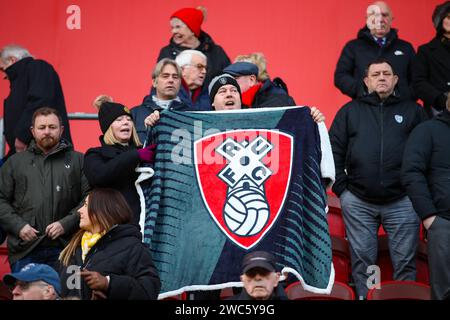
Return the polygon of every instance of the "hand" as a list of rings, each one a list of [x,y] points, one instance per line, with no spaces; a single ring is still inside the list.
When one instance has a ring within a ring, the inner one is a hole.
[[[53,240],[54,240],[65,233],[64,229],[60,222],[55,222],[47,226],[45,232],[47,236]]]
[[[325,121],[325,117],[324,116],[320,111],[320,110],[315,107],[312,107],[311,110],[311,116],[316,123],[323,122]]]
[[[37,239],[39,231],[33,228],[30,224],[26,224],[20,231],[19,234],[19,236],[23,241],[28,242]]]
[[[427,231],[430,228],[436,217],[436,215],[434,215],[429,217],[424,220],[423,219],[423,224]]]
[[[137,150],[140,160],[144,162],[153,163],[154,161],[155,156],[156,144],[152,144],[144,148],[140,149]]]
[[[15,148],[16,152],[21,152],[26,150],[27,148],[27,144],[24,143],[17,138],[15,140]]]
[[[102,291],[94,290],[92,291],[91,300],[100,300],[107,299],[107,297]]]
[[[108,288],[108,281],[106,277],[95,271],[90,271],[86,269],[80,272],[81,277],[82,276],[89,287],[89,288],[93,290],[104,291],[106,292]]]
[[[155,126],[157,122],[158,122],[160,118],[159,111],[155,111],[147,117],[144,121],[146,127],[151,127]]]

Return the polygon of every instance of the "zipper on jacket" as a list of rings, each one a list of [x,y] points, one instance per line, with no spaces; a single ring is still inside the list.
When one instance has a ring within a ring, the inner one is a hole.
[[[384,102],[382,102],[379,104],[380,108],[380,129],[381,133],[380,142],[380,162],[379,167],[380,165],[380,184],[383,188],[384,187],[383,176],[383,163],[384,151],[383,153],[384,147],[384,111],[383,113]]]

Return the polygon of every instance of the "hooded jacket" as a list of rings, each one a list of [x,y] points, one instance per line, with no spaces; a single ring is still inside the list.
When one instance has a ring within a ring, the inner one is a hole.
[[[277,86],[270,80],[266,80],[262,83],[261,87],[255,95],[252,105],[252,108],[277,107],[294,106],[296,105],[294,99],[290,96],[289,96],[287,92],[281,88]]]
[[[84,171],[89,182],[92,187],[107,187],[115,189],[122,193],[134,214],[132,222],[138,225],[141,211],[139,196],[135,186],[135,182],[139,175],[135,170],[140,161],[136,146],[133,145],[125,146],[119,144],[111,145],[104,144],[103,135],[100,139],[102,147],[90,148],[86,153],[84,161]]]
[[[5,71],[10,82],[10,94],[4,101],[4,133],[10,149],[9,155],[15,154],[15,139],[17,138],[25,144],[29,144],[32,138],[30,130],[32,115],[39,107],[50,107],[56,109],[61,116],[64,128],[63,137],[66,141],[71,142],[70,130],[64,97],[59,77],[53,67],[48,63],[42,60],[36,60],[31,57],[27,57],[20,60],[9,67]]]
[[[437,36],[428,43],[419,47],[417,55],[414,60],[413,77],[413,84],[414,90],[418,97],[423,101],[425,106],[429,112],[431,107],[439,111],[445,109],[446,97],[445,93],[450,92],[450,40]]]
[[[427,115],[421,106],[409,100],[402,100],[393,94],[383,101],[379,97],[376,93],[368,95],[350,102],[343,106],[338,112],[332,124],[330,131],[330,138],[336,170],[336,181],[331,189],[339,197],[346,188],[362,200],[373,203],[382,204],[397,200],[407,194],[401,183],[401,169],[403,150],[410,133],[419,123],[427,119]]]
[[[200,44],[198,47],[193,49],[200,51],[207,56],[207,61],[208,69],[205,80],[204,85],[207,88],[211,80],[216,76],[222,73],[222,70],[230,64],[230,60],[229,58],[221,46],[217,45],[213,40],[210,35],[203,31],[201,31],[199,38]],[[174,43],[171,38],[169,45],[161,49],[157,61],[159,61],[165,58],[169,58],[174,60],[180,52],[189,49],[185,47],[180,46]]]
[[[69,266],[75,266],[92,271],[96,271],[105,276],[110,276],[109,285],[106,294],[108,299],[115,300],[152,300],[156,299],[159,293],[161,284],[149,250],[146,245],[141,242],[142,236],[137,227],[133,225],[125,224],[114,226],[92,247],[86,256],[84,262],[82,260],[82,254],[81,245],[76,249],[75,254],[70,261]],[[68,285],[72,282],[67,280],[74,272],[73,268],[64,268],[61,273],[62,293],[62,297],[78,297],[84,300],[90,300],[92,295],[92,291],[83,279],[81,279],[79,288],[69,289]]]
[[[399,77],[398,87],[400,91],[400,95],[406,98],[414,97],[411,87],[412,73],[412,62],[415,55],[415,52],[411,44],[398,38],[397,29],[393,29],[386,35],[386,42],[384,46],[380,47],[375,40],[366,26],[358,32],[357,38],[348,42],[343,49],[337,64],[334,76],[334,82],[336,87],[344,94],[354,99],[363,96],[365,92],[365,86],[362,80],[369,63],[379,58],[383,58],[389,61],[395,72]]]
[[[45,156],[32,139],[26,151],[15,154],[8,159],[0,170],[0,223],[8,234],[8,249],[10,265],[25,256],[38,245],[44,245],[64,247],[71,236],[78,228],[79,218],[77,210],[89,191],[89,186],[86,178],[83,173],[83,154],[73,151],[72,146],[63,140],[55,150]],[[56,221],[60,222],[64,229],[64,235],[55,240],[48,239],[45,234],[45,230],[48,225]],[[38,238],[30,242],[24,242],[19,236],[19,232],[27,223],[39,231]]]
[[[417,127],[412,133],[406,145],[403,159],[402,174],[403,182],[406,188],[415,210],[422,220],[433,215],[437,215],[443,218],[450,219],[450,113],[447,109],[431,120],[425,122]]]

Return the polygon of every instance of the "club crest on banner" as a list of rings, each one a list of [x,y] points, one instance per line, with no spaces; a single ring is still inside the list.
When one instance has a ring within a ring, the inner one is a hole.
[[[282,209],[288,190],[292,166],[293,144],[293,138],[288,134],[273,130],[235,130],[205,136],[194,143],[194,155],[197,180],[205,206],[213,219],[225,235],[236,244],[245,249],[249,249],[257,244],[271,228],[276,221]]]

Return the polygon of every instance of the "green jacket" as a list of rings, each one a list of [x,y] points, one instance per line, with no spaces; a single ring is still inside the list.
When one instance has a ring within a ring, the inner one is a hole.
[[[72,146],[62,139],[56,150],[45,156],[32,139],[29,147],[26,151],[12,155],[0,169],[0,224],[8,234],[8,244],[9,260],[11,264],[24,257],[40,244],[60,247],[64,247],[72,235],[79,227],[79,215],[77,211],[89,190],[89,185],[83,173],[83,154],[72,150]],[[52,240],[46,237],[45,230],[48,225],[56,221],[60,222],[64,229],[64,234],[56,240]],[[24,242],[19,236],[19,232],[27,223],[39,231],[38,238],[30,242]]]

